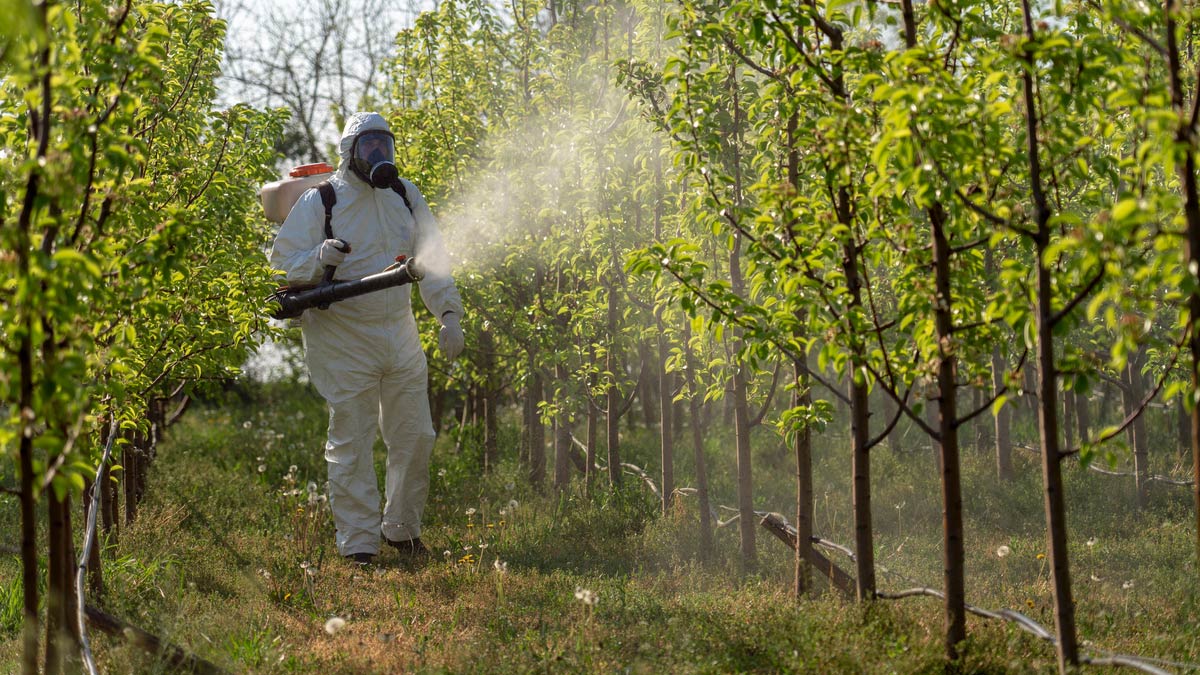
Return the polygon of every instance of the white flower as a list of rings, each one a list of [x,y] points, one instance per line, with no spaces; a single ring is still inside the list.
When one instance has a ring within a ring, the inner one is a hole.
[[[996,554],[999,558],[1003,558],[1008,556],[1011,552],[1010,548],[1006,545],[1000,545],[996,550]]]
[[[598,594],[588,589],[585,589],[581,587],[577,587],[575,593],[575,598],[589,606],[594,606],[598,600]]]
[[[340,617],[335,616],[327,620],[324,625],[325,632],[330,635],[334,635],[345,626],[346,621]]]

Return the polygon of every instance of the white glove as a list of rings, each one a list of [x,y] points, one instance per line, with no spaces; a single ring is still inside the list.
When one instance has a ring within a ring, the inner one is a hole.
[[[321,245],[319,252],[319,259],[322,264],[326,266],[337,266],[341,264],[350,250],[350,246],[345,241],[338,239],[326,239]]]
[[[456,313],[448,313],[442,319],[443,324],[438,336],[439,350],[450,360],[454,360],[462,351],[465,345],[465,338]]]

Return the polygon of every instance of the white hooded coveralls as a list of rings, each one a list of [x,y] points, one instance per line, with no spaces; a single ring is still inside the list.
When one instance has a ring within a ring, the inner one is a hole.
[[[327,310],[309,309],[301,317],[305,356],[312,383],[330,406],[330,419],[325,454],[339,554],[379,553],[379,533],[395,542],[418,538],[429,485],[429,458],[435,440],[427,391],[427,368],[411,306],[411,287],[402,285],[333,303]],[[462,313],[462,302],[449,272],[450,264],[432,213],[416,186],[404,180],[412,212],[393,189],[374,189],[349,169],[351,143],[360,132],[389,128],[383,117],[375,113],[356,113],[347,123],[340,141],[341,166],[330,180],[337,196],[331,219],[332,235],[347,242],[352,249],[337,269],[337,279],[355,279],[383,271],[398,255],[415,256],[426,277],[418,284],[423,303],[436,317]],[[276,236],[269,262],[286,273],[289,285],[318,283],[325,269],[318,256],[324,239],[324,208],[317,189],[309,189],[298,199]],[[377,425],[387,448],[385,503],[381,517],[373,454]]]

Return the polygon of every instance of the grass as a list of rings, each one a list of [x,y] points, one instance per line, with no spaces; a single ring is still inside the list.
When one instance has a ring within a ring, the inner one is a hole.
[[[452,433],[443,434],[434,455],[425,537],[434,554],[427,564],[413,565],[386,548],[375,567],[361,569],[338,558],[323,492],[322,441],[326,418],[321,402],[308,389],[276,387],[252,391],[248,399],[193,410],[161,445],[138,521],[122,529],[105,551],[107,594],[93,603],[237,673],[728,673],[921,673],[942,671],[942,603],[930,597],[856,605],[829,592],[797,604],[789,595],[791,552],[760,529],[756,570],[744,571],[737,557],[736,526],[717,529],[715,559],[699,564],[694,500],[685,497],[663,518],[645,487],[630,479],[621,490],[596,489],[589,499],[578,482],[562,495],[539,495],[529,488],[515,459],[515,430],[505,429],[504,460],[494,473],[480,478],[481,457],[471,442],[455,453]],[[1136,512],[1128,481],[1071,468],[1066,473],[1073,576],[1081,640],[1096,648],[1191,663],[1200,662],[1200,601],[1188,493],[1182,488],[1157,487],[1147,508]],[[968,602],[986,608],[1015,608],[1052,629],[1052,601],[1044,552],[1040,486],[1035,457],[1018,457],[1018,477],[1011,485],[996,482],[987,453],[967,452],[964,457]],[[906,452],[880,448],[873,457],[876,550],[881,589],[941,585],[940,506],[935,459],[927,444],[909,442]],[[1054,673],[1053,648],[1013,626],[971,616],[964,671],[979,673]],[[817,471],[817,533],[845,544],[852,542],[845,438],[832,427],[819,438]],[[791,511],[790,454],[766,432],[756,438],[756,502],[761,509]],[[16,671],[19,652],[19,609],[18,566],[10,555],[0,562],[0,672]],[[104,672],[157,673],[165,668],[131,647],[92,635]],[[732,457],[726,434],[712,433],[709,451],[715,501],[733,505]],[[624,439],[628,460],[653,469],[657,450],[653,431],[634,428]],[[0,526],[16,528],[15,503],[0,507]],[[677,476],[691,476],[690,454],[681,448]]]

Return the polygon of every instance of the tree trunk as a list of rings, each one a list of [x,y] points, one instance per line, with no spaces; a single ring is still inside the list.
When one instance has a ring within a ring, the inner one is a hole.
[[[21,333],[18,339],[17,354],[19,377],[17,410],[20,434],[18,443],[19,493],[21,516],[21,546],[23,606],[22,672],[26,675],[37,675],[39,630],[38,601],[38,569],[35,491],[36,480],[33,469],[35,406],[34,389],[34,312],[27,304],[18,303],[18,320]],[[16,225],[17,284],[31,280],[30,268],[33,221],[42,173],[37,170],[29,171],[21,208]],[[50,41],[46,36],[48,3],[42,3],[37,20],[45,42],[39,53],[41,72],[41,123],[32,126],[29,141],[37,141],[37,158],[44,163],[48,148],[52,108],[50,56]]]
[[[1074,431],[1074,426],[1070,421],[1076,419],[1075,404],[1075,396],[1073,391],[1064,389],[1061,394],[1061,398],[1063,406],[1063,440],[1065,448],[1071,448],[1075,447]]]
[[[750,435],[750,418],[747,397],[747,386],[742,368],[738,368],[733,375],[734,424],[737,479],[737,493],[739,513],[740,551],[743,565],[751,570],[756,564],[756,539],[757,519],[754,512],[753,495],[752,461]]]
[[[683,322],[683,341],[687,363],[685,376],[689,394],[688,400],[691,422],[691,430],[696,479],[696,485],[699,514],[699,558],[705,562],[711,558],[713,548],[712,533],[711,505],[709,499],[704,442],[704,425],[699,422],[706,415],[703,406],[703,397],[697,390],[698,383],[694,380],[697,366],[691,347],[691,333],[690,322],[684,317]]]
[[[997,476],[1000,481],[1011,481],[1014,475],[1012,458],[1011,425],[1013,402],[1001,407],[994,417],[994,447],[996,462]],[[1007,364],[1001,353],[999,347],[994,347],[992,357],[992,375],[993,393],[998,393],[1004,386],[1004,376],[1007,371]]]
[[[945,597],[945,654],[948,661],[955,662],[960,658],[959,645],[966,639],[965,618],[964,548],[957,406],[956,358],[950,346],[954,330],[952,307],[953,301],[950,272],[950,248],[945,228],[946,213],[936,201],[928,210],[931,227],[936,290],[935,325],[940,347],[937,376],[938,392],[938,411],[939,459],[943,504],[943,550]]]
[[[45,672],[49,675],[63,672],[66,665],[78,649],[77,626],[71,610],[78,605],[73,599],[74,591],[72,576],[74,564],[69,514],[70,504],[69,495],[59,500],[52,489],[47,498],[48,534],[47,603],[46,618]]]
[[[794,579],[793,592],[798,599],[812,592],[811,569],[814,502],[812,464],[811,431],[807,422],[795,434],[793,445],[797,476],[797,496],[796,513],[797,543],[794,564]],[[807,362],[807,352],[802,348],[793,362],[795,385],[792,404],[795,409],[811,408],[812,400]],[[805,324],[802,318],[799,323]],[[803,341],[796,342],[802,345]]]
[[[852,377],[849,392],[851,414],[852,462],[852,498],[855,535],[857,583],[855,596],[861,602],[874,599],[876,587],[875,581],[870,481],[870,465],[868,429],[869,420],[868,395],[865,381],[855,381]]]
[[[1075,397],[1075,420],[1077,427],[1077,435],[1081,445],[1090,441],[1090,431],[1091,421],[1089,395],[1085,393],[1077,393]]]
[[[615,288],[610,285],[608,292],[607,322],[609,343],[606,356],[606,369],[611,379],[608,385],[606,395],[606,427],[608,474],[610,486],[616,487],[621,484],[619,425],[622,402],[616,379],[621,371],[616,353],[616,346],[619,314]]]
[[[597,449],[598,441],[598,420],[599,410],[589,399],[587,403],[587,412],[585,448],[586,461],[585,480],[589,494],[596,475],[596,462],[598,455]]]
[[[1173,409],[1176,422],[1177,444],[1177,449],[1176,454],[1181,466],[1183,463],[1183,454],[1190,448],[1190,419],[1183,401],[1182,397],[1175,398]]]
[[[570,461],[569,457],[571,438],[571,432],[567,414],[562,401],[556,401],[558,411],[554,421],[554,451],[555,455],[554,488],[558,491],[563,491],[568,487],[570,479]],[[555,364],[555,379],[561,383],[568,381],[569,376],[565,364]]]
[[[499,447],[498,443],[499,425],[499,412],[500,398],[499,391],[488,386],[484,392],[484,399],[483,403],[484,411],[483,468],[485,473],[489,473],[497,467],[499,460]]]
[[[23,633],[22,672],[26,675],[38,675],[38,648],[40,627],[38,601],[39,597],[38,579],[39,575],[36,530],[36,511],[34,498],[33,445],[32,419],[23,419],[19,444],[21,527],[21,547],[23,603]],[[31,333],[27,332],[23,338],[18,356],[22,373],[20,398],[22,409],[31,409],[32,399],[32,349],[27,347],[28,337]]]
[[[972,422],[975,432],[974,451],[981,454],[992,447],[993,427],[981,416],[975,418]],[[983,386],[972,386],[972,410],[977,410],[985,404],[986,394]]]
[[[656,310],[657,345],[658,353],[657,371],[659,384],[658,399],[659,405],[661,462],[662,512],[665,517],[672,507],[675,495],[673,429],[673,420],[674,374],[667,371],[667,361],[669,354],[669,343],[667,339],[661,309]]]
[[[811,430],[807,420],[800,429],[796,430],[792,441],[796,468],[796,517],[797,539],[795,548],[793,593],[798,600],[812,592],[811,561],[813,557],[812,542],[814,505],[812,463]],[[794,386],[792,405],[795,410],[811,409],[812,401],[810,375],[807,361],[808,357],[803,326],[807,324],[807,313],[803,310],[796,312],[797,325],[794,335],[798,351],[793,360]],[[788,181],[799,193],[801,181],[799,166],[799,154],[796,148],[797,114],[793,113],[789,118],[787,127],[788,155],[787,175]],[[793,240],[798,241],[798,237],[793,236]]]
[[[891,451],[895,454],[903,454],[906,450],[903,445],[903,435],[899,422],[887,436],[888,445]],[[882,412],[885,417],[885,421],[893,419],[899,411],[899,405],[889,396],[882,397]]]
[[[852,465],[852,504],[855,534],[857,582],[856,591],[858,602],[874,600],[876,588],[874,562],[871,493],[869,430],[870,407],[868,387],[864,372],[864,345],[851,343],[851,372],[847,374],[849,387]],[[843,244],[843,269],[850,294],[849,311],[858,311],[862,306],[858,259],[860,253],[857,243],[853,241]],[[851,221],[848,189],[844,187],[839,190],[839,221],[848,227]]]
[[[137,481],[140,471],[138,464],[141,457],[138,434],[136,430],[130,432],[127,437],[129,442],[122,451],[122,484],[124,491],[124,522],[129,525],[136,520],[137,504]]]
[[[648,377],[638,377],[639,396],[641,400],[644,426],[648,429],[653,428],[656,416],[661,413],[661,405],[656,405],[655,384],[661,385],[661,376],[652,380]],[[648,344],[644,341],[639,341],[639,355],[641,362],[640,373],[654,372],[658,367],[651,371],[652,356]],[[659,340],[663,337],[660,331]]]
[[[1054,330],[1053,285],[1045,254],[1050,243],[1050,211],[1047,198],[1043,190],[1039,152],[1038,111],[1033,78],[1036,68],[1032,52],[1024,53],[1025,68],[1022,73],[1028,162],[1030,171],[1030,187],[1035,217],[1037,363],[1038,371],[1038,426],[1041,443],[1045,512],[1051,584],[1054,594],[1058,665],[1060,673],[1065,673],[1077,667],[1079,659],[1069,564],[1056,398],[1058,380],[1054,352],[1053,334]],[[1023,0],[1025,39],[1034,40],[1033,20],[1028,0]]]
[[[1048,555],[1051,568],[1051,581],[1054,593],[1056,632],[1059,638],[1058,647],[1059,669],[1063,674],[1078,664],[1078,652],[1068,557],[1066,515],[1058,440],[1056,396],[1056,371],[1054,363],[1053,328],[1049,323],[1053,312],[1051,301],[1052,286],[1049,271],[1041,261],[1043,251],[1039,251],[1038,278],[1038,300],[1039,424],[1044,492],[1044,506],[1047,524]]]
[[[483,393],[484,423],[483,456],[484,472],[488,473],[497,467],[499,459],[499,444],[498,440],[499,424],[500,386],[497,381],[497,373],[494,340],[490,330],[485,329],[479,332],[479,352],[481,352],[481,365],[484,375]]]
[[[1176,3],[1169,1],[1163,3],[1166,26],[1166,53],[1173,106],[1180,122],[1176,131],[1176,169],[1184,197],[1184,213],[1186,222],[1188,266],[1192,290],[1188,297],[1188,319],[1191,330],[1188,343],[1191,360],[1191,393],[1193,402],[1200,389],[1200,289],[1200,279],[1200,189],[1197,185],[1196,168],[1196,136],[1189,107],[1185,102],[1185,89],[1181,74],[1180,52],[1177,40]],[[1191,405],[1191,435],[1190,444],[1193,460],[1193,493],[1196,543],[1196,564],[1200,567],[1200,405]]]
[[[538,412],[538,406],[544,398],[542,374],[531,365],[531,373],[527,396],[534,412],[530,432],[529,461],[529,473],[530,483],[539,494],[544,489],[546,456],[545,451],[545,429]]]
[[[1138,508],[1144,508],[1147,503],[1149,484],[1149,472],[1148,441],[1143,412],[1138,414],[1129,428],[1133,450],[1136,493],[1136,503]],[[1141,350],[1131,355],[1122,374],[1124,383],[1123,392],[1125,400],[1125,416],[1134,415],[1144,396],[1144,387],[1140,370],[1141,360]]]

